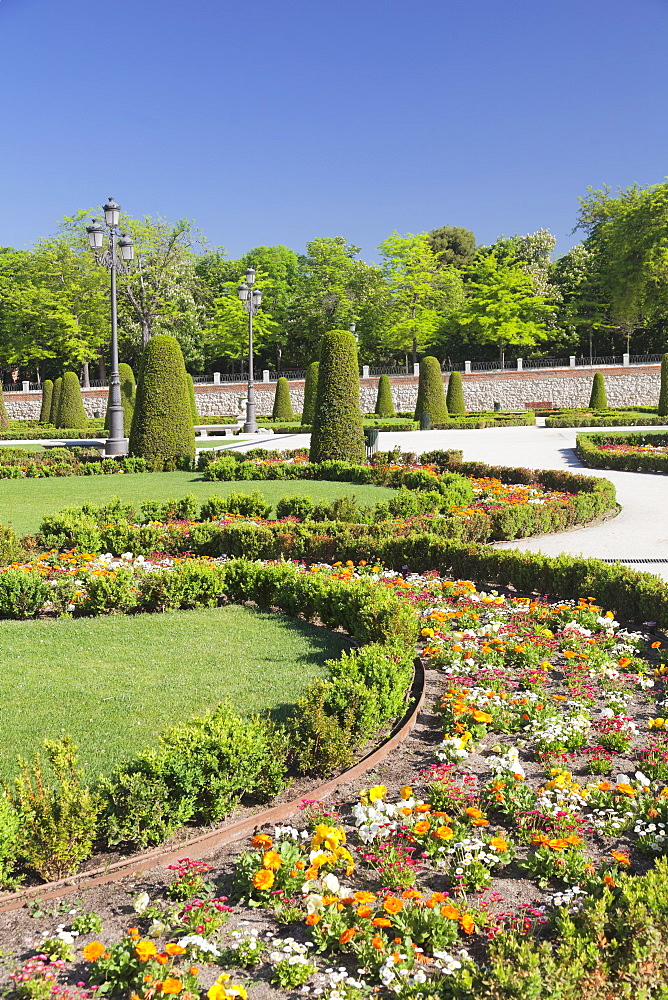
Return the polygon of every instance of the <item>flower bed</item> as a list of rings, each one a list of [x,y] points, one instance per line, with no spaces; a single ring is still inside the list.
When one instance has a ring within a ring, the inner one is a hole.
[[[59,477],[78,475],[104,475],[130,473],[139,473],[149,471],[147,464],[144,459],[135,457],[115,458],[104,458],[97,449],[73,448],[52,448],[47,451],[37,453],[18,448],[0,448],[0,479],[37,478]]]
[[[510,597],[431,574],[407,576],[346,564],[320,568],[309,576],[353,587],[373,583],[402,597],[419,617],[426,662],[438,686],[434,707],[442,725],[440,739],[418,773],[363,789],[336,808],[309,802],[298,822],[259,832],[243,845],[229,877],[229,857],[219,870],[183,859],[164,894],[137,892],[132,914],[101,929],[93,913],[47,940],[22,983],[77,972],[78,990],[151,1000],[162,993],[212,1000],[269,996],[264,984],[334,1000],[360,1000],[377,992],[407,1000],[427,995],[452,1000],[533,997],[542,1000],[602,999],[628,983],[627,995],[651,998],[666,995],[668,931],[668,753],[661,641],[624,628],[590,598],[568,603]]]
[[[665,424],[667,417],[656,415],[656,407],[652,413],[650,408],[640,408],[635,412],[629,412],[629,409],[622,408],[617,410],[602,411],[598,410],[566,410],[545,415],[545,427],[577,427],[630,426],[660,426]]]
[[[664,473],[668,471],[668,433],[654,432],[628,434],[578,434],[576,441],[576,450],[583,462],[592,467],[637,472],[655,472]]]

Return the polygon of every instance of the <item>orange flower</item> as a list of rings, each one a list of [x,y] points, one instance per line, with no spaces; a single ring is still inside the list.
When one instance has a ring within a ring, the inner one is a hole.
[[[626,657],[621,657],[618,661],[619,666],[623,668],[627,666],[632,662],[630,658]]]
[[[574,834],[571,834],[566,838],[567,842],[571,845],[577,846],[583,844],[583,839]]]
[[[492,717],[490,714],[478,709],[474,709],[471,714],[473,718],[476,722],[484,723],[488,723],[492,722]]]
[[[619,850],[612,850],[610,853],[613,858],[618,862],[626,866],[630,866],[631,862],[628,854]]]
[[[385,944],[382,937],[376,934],[372,939],[371,943],[373,948],[380,951],[385,951]]]
[[[426,803],[421,803],[416,806],[414,810],[419,813],[425,812],[423,813],[431,812],[431,806]]]
[[[484,826],[489,825],[489,821],[488,820],[483,818],[478,818],[480,819],[473,819],[472,821],[472,825],[475,826]]]
[[[635,797],[636,793],[634,789],[628,783],[624,782],[619,782],[616,787],[616,791],[627,795],[630,797]]]
[[[271,888],[274,883],[275,878],[272,871],[265,869],[260,869],[255,875],[253,879],[253,885],[260,890],[267,890]]]
[[[383,905],[385,912],[392,915],[400,912],[403,908],[404,903],[400,898],[391,897],[386,899]]]
[[[508,848],[508,842],[504,838],[500,837],[493,837],[489,842],[491,847],[500,852],[505,852]]]
[[[354,893],[354,899],[358,902],[363,903],[367,903],[375,901],[375,895],[369,891],[361,890]]]
[[[160,953],[155,956],[156,961],[161,965],[167,964],[169,960],[169,956],[165,953]]]
[[[601,790],[606,791],[612,789],[613,786],[610,782],[602,781],[600,782],[599,782],[597,787]]]
[[[320,914],[316,913],[312,913],[307,916],[305,923],[308,926],[313,926],[317,924],[322,918]]]
[[[380,927],[391,927],[391,922],[389,919],[382,917],[375,917],[371,922],[373,926]]]
[[[444,840],[448,840],[454,838],[454,833],[452,829],[448,826],[441,826],[434,831],[433,836],[438,839]]]
[[[606,885],[611,888],[616,886],[616,884],[613,878],[609,875],[605,875],[603,880]]]
[[[133,938],[137,938],[140,936],[138,928],[133,927],[129,927],[127,931],[128,935]]]
[[[97,961],[105,952],[105,946],[100,942],[95,941],[86,945],[83,950],[83,956],[86,961],[93,962]]]
[[[137,943],[135,950],[138,957],[141,961],[146,961],[157,954],[157,950],[153,942],[146,940],[144,940]]]
[[[368,905],[360,905],[356,911],[358,916],[363,919],[370,917],[373,911]]]
[[[567,849],[569,845],[568,840],[560,838],[554,838],[552,839],[548,839],[546,846],[554,850],[563,850]]]
[[[427,833],[430,829],[430,822],[427,820],[422,820],[415,824],[416,825],[412,828],[417,835]]]
[[[357,932],[357,928],[348,928],[340,935],[339,940],[339,945],[344,945],[348,943]]]
[[[169,955],[173,956],[177,956],[182,955],[186,953],[186,949],[176,943],[168,943],[165,947],[165,952]]]
[[[174,977],[167,977],[162,984],[162,993],[167,994],[175,995],[181,992],[183,988],[182,980]]]
[[[279,853],[274,850],[268,850],[263,856],[262,862],[264,867],[268,869],[276,870],[282,866],[282,859]]]
[[[317,879],[319,875],[318,867],[312,864],[305,872],[305,878],[309,881]]]
[[[195,966],[191,966],[188,971],[190,975],[191,975],[195,976],[199,974],[199,967]]]
[[[402,894],[402,899],[421,899],[423,894],[420,890],[414,889],[406,889]]]
[[[458,920],[460,916],[459,911],[455,907],[450,904],[446,904],[441,907],[441,915],[447,918],[447,919]]]
[[[475,807],[469,807],[464,811],[469,817],[476,818],[483,818],[484,815],[481,810]]]
[[[257,834],[252,838],[251,845],[256,848],[268,849],[272,847],[273,841],[269,835],[263,834]]]
[[[460,921],[460,925],[466,934],[470,934],[474,931],[475,927],[474,921],[469,914],[462,914]]]

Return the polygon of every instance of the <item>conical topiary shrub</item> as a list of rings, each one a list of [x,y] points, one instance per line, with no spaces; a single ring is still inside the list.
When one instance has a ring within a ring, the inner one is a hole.
[[[304,400],[301,424],[311,425],[313,422],[319,370],[319,362],[314,362],[309,365],[306,374],[304,392]]]
[[[360,463],[365,462],[365,445],[359,395],[359,378],[356,340],[349,331],[334,330],[325,334],[322,342],[314,417],[311,437],[310,458],[312,462],[339,460]]]
[[[39,420],[40,423],[49,423],[51,411],[54,384],[52,380],[48,379],[44,381],[42,389],[42,401]]]
[[[194,387],[194,380],[192,375],[187,374],[186,389],[187,387],[192,420],[194,424],[198,423],[199,417],[197,409],[196,399]]]
[[[382,374],[379,379],[377,390],[377,395],[375,407],[375,412],[378,416],[387,417],[393,417],[395,413],[390,381],[387,374]]]
[[[177,340],[169,335],[160,334],[152,337],[145,348],[137,385],[134,414],[130,435],[129,454],[145,458],[152,467],[173,468],[192,464],[195,452],[194,431],[183,356]]]
[[[59,404],[62,385],[62,377],[58,377],[53,384],[53,390],[51,404],[51,408],[48,422],[57,427],[57,421]]]
[[[658,408],[658,415],[663,416],[668,414],[668,352],[663,355],[661,366],[661,384]]]
[[[277,380],[272,413],[272,420],[294,420],[294,415],[291,400],[288,381],[285,377],[281,377]]]
[[[0,388],[0,429],[5,430],[9,429],[10,423],[5,404],[4,394]]]
[[[134,374],[131,367],[124,363],[120,363],[119,368],[121,401],[124,411],[124,436],[129,437],[134,409],[135,402],[136,386]],[[109,427],[109,403],[108,401],[104,425],[107,430]]]
[[[594,410],[603,410],[607,409],[607,401],[604,377],[601,372],[594,374],[590,399],[589,403],[589,407]]]
[[[420,420],[422,413],[429,413],[432,425],[445,422],[448,418],[448,412],[443,385],[442,374],[439,361],[434,357],[426,356],[420,362],[420,369],[417,400],[414,416],[414,420]]]
[[[56,426],[60,428],[84,428],[87,424],[87,417],[84,409],[79,379],[75,372],[65,372],[62,381],[62,386],[59,401]]]
[[[446,404],[449,416],[464,415],[467,413],[464,398],[462,377],[460,372],[451,372],[449,378],[446,399]]]

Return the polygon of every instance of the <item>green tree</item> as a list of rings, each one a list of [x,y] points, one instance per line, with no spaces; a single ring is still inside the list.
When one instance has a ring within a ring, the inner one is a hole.
[[[195,425],[199,420],[199,416],[197,408],[193,376],[187,373],[186,378],[186,388],[188,395],[192,420]]]
[[[348,331],[334,330],[327,333],[322,340],[315,411],[311,436],[310,461],[315,462],[339,460],[361,463],[365,461],[365,446],[359,396],[359,383],[357,347],[353,336]]]
[[[497,344],[501,368],[505,362],[505,350],[507,346],[532,348],[547,338],[548,332],[544,324],[545,319],[553,310],[543,296],[535,295],[532,277],[524,271],[520,265],[507,263],[495,254],[491,253],[479,258],[466,287],[467,296],[464,306],[457,316],[457,323],[465,329],[469,340],[481,344]]]
[[[390,381],[387,374],[382,374],[379,379],[377,390],[377,395],[375,407],[375,412],[378,416],[387,417],[394,417],[395,411]]]
[[[41,423],[48,423],[50,417],[54,384],[52,380],[48,379],[43,383],[42,390],[42,400],[39,421]]]
[[[658,415],[663,416],[668,415],[668,353],[664,353],[661,364],[661,384],[658,408]]]
[[[145,458],[151,466],[158,468],[171,468],[190,465],[194,459],[195,449],[193,423],[189,398],[186,383],[186,372],[182,352],[177,340],[169,335],[154,335],[149,341],[145,350],[137,386],[135,407],[129,442],[130,454]]]
[[[58,418],[60,400],[63,378],[59,377],[54,381],[53,388],[51,410],[49,417],[49,423],[56,427]]]
[[[446,399],[447,410],[450,416],[458,416],[467,414],[466,407],[464,398],[462,377],[460,372],[452,371],[449,376]]]
[[[221,294],[214,299],[207,320],[208,325],[203,334],[208,357],[226,358],[233,362],[238,359],[241,365],[247,353],[249,320],[248,315],[237,295],[237,288],[244,279],[244,272],[240,270],[240,263],[236,262],[236,277],[224,285]],[[263,295],[262,307],[253,319],[254,353],[263,351],[272,341],[277,329],[277,325],[270,312],[264,305],[264,296],[271,282],[263,272],[257,271],[254,288],[259,289]]]
[[[594,410],[603,410],[607,409],[607,399],[604,375],[598,371],[593,378],[591,394],[590,396],[589,407]]]
[[[319,373],[319,362],[312,362],[307,369],[305,380],[304,393],[304,399],[302,417],[302,424],[309,425],[313,423]]]
[[[432,230],[427,234],[431,248],[440,266],[453,267],[459,269],[465,269],[473,263],[475,256],[476,240],[473,232],[458,226],[445,226]]]
[[[83,404],[79,379],[75,372],[65,372],[62,378],[62,384],[59,398],[56,425],[60,428],[85,428],[87,424],[87,418]]]
[[[274,399],[272,415],[272,419],[277,420],[294,420],[294,414],[291,401],[288,380],[284,377],[280,377],[277,381]]]
[[[418,387],[418,392],[414,416],[414,420],[420,420],[423,413],[429,413],[432,425],[446,422],[448,418],[448,412],[443,385],[442,371],[438,359],[428,356],[421,359]]]
[[[10,423],[5,403],[4,394],[0,388],[0,429],[5,430],[9,429]]]

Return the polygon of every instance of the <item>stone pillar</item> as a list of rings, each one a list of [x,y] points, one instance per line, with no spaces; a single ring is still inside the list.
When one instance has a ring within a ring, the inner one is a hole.
[[[415,376],[419,376],[420,372],[419,362],[418,364],[413,364],[413,375]]]
[[[471,372],[471,361],[465,361],[465,374],[470,374]]]
[[[262,381],[265,382],[269,382],[269,374],[270,376],[269,370],[263,370],[262,373]]]
[[[220,384],[221,380],[221,373],[219,372],[214,372],[213,375],[213,383],[216,384]]]
[[[575,356],[569,356],[569,367],[574,368],[575,368],[575,364],[576,360]]]
[[[517,370],[522,372],[523,368],[523,359],[518,357],[517,362]]]
[[[622,361],[623,366],[629,366],[630,362],[630,357],[629,353],[624,353],[623,356],[623,363]]]
[[[367,379],[370,377],[369,374],[369,365],[363,365],[362,368],[362,378]]]
[[[22,381],[22,391],[25,392],[29,392],[30,388],[30,384],[29,381]]]

